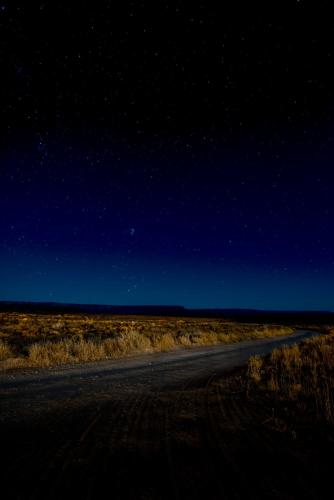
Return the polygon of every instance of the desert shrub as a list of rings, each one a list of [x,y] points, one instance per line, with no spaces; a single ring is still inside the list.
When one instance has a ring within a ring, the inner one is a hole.
[[[85,361],[90,361],[102,359],[105,357],[105,353],[104,346],[102,342],[94,342],[90,340],[86,341],[86,340],[81,339],[76,342],[74,340],[70,346],[70,356],[76,360]]]
[[[116,338],[117,350],[121,353],[127,354],[133,351],[138,351],[145,350],[149,349],[151,344],[149,339],[143,335],[135,331],[126,331],[120,335]]]
[[[205,345],[210,344],[214,344],[218,342],[218,335],[214,332],[198,332],[192,335],[191,334],[191,339],[192,343],[196,344]]]
[[[218,341],[224,343],[233,343],[238,342],[242,340],[244,340],[248,338],[245,334],[245,336],[242,336],[236,333],[218,333],[217,336]]]
[[[118,342],[116,338],[108,338],[103,341],[104,350],[106,358],[118,357],[121,353]]]
[[[263,360],[260,356],[256,355],[257,356],[253,356],[249,359],[248,366],[248,377],[255,381],[255,382],[259,382],[261,379],[261,369],[263,364]]]
[[[254,358],[250,359],[248,365],[248,378],[258,383],[260,389],[270,392],[280,399],[291,401],[298,399],[306,401],[309,407],[313,408],[319,418],[334,422],[334,334],[310,339],[299,345],[287,346],[274,350],[262,365],[262,377],[257,378],[253,376],[256,371]]]
[[[177,344],[178,344],[185,347],[191,346],[191,341],[189,337],[189,335],[183,334],[184,335],[179,335],[177,338]]]
[[[152,346],[151,342],[149,338],[139,333],[135,332],[131,333],[130,332],[126,332],[115,336],[112,338],[105,339],[103,342],[103,346],[104,352],[106,357],[117,357],[128,354],[132,352],[146,352],[152,350]]]
[[[175,340],[171,334],[167,333],[156,337],[153,343],[153,347],[155,351],[166,351],[174,348],[176,344]]]
[[[62,340],[57,342],[53,342],[49,341],[37,343],[32,344],[28,349],[28,355],[27,364],[35,366],[50,366],[56,364],[68,363],[72,361],[73,357],[70,352],[71,342],[70,340]]]
[[[2,340],[0,340],[0,361],[5,360],[14,356],[11,346],[6,342]]]

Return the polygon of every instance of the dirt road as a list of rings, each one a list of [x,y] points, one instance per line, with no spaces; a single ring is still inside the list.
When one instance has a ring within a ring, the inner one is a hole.
[[[63,498],[65,494],[77,498],[103,498],[107,495],[112,498],[157,499],[178,498],[321,498],[322,476],[326,471],[319,462],[311,464],[313,455],[306,457],[294,435],[286,435],[263,427],[267,409],[247,400],[235,377],[231,386],[225,373],[244,363],[250,355],[270,352],[275,346],[301,341],[313,333],[301,331],[289,337],[197,348],[167,353],[134,357],[112,362],[104,362],[58,369],[20,372],[0,376],[1,404],[1,432],[2,455],[7,463],[2,468],[2,492],[6,491],[6,498]]]

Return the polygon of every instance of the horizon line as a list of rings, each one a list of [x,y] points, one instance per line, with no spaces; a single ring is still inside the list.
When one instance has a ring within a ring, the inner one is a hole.
[[[186,310],[184,311],[200,310],[239,311],[277,312],[311,312],[334,313],[334,311],[329,309],[285,309],[261,308],[243,306],[235,307],[191,307],[178,304],[118,304],[96,303],[65,302],[53,301],[23,300],[14,300],[0,299],[0,304],[8,303],[13,304],[17,304],[50,305],[50,304],[62,306],[96,307],[101,307],[112,308],[110,307],[129,308],[133,307],[136,308],[176,308]]]

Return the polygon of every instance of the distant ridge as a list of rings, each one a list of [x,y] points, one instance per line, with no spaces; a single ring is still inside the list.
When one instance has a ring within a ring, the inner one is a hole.
[[[165,315],[182,314],[185,310],[184,306],[172,305],[116,305],[94,304],[57,303],[59,302],[22,302],[0,301],[0,311],[34,312],[43,313],[61,313],[65,312],[70,313],[112,314],[124,314]]]
[[[313,324],[330,324],[334,325],[334,313],[330,311],[297,311],[245,309],[239,308],[188,308],[178,305],[112,305],[47,302],[0,301],[0,312],[14,312],[48,314],[78,313],[85,314],[130,315],[157,316],[194,317],[218,318],[243,322],[282,323],[297,324],[302,323]]]

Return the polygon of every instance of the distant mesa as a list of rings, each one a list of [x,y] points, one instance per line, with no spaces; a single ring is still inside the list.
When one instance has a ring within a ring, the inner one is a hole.
[[[49,302],[0,301],[0,312],[14,312],[42,314],[61,314],[65,313],[90,314],[124,315],[162,316],[179,317],[193,317],[218,318],[233,321],[238,321],[256,323],[269,323],[310,324],[334,324],[334,313],[329,311],[299,311],[267,310],[228,308],[188,308],[178,305],[116,305],[94,304],[84,304]]]
[[[146,315],[183,315],[186,310],[183,306],[173,305],[117,305],[95,304],[80,304],[70,303],[48,302],[34,302],[12,301],[0,301],[0,311],[26,312],[39,313],[81,313],[100,314],[131,315],[141,314]]]

